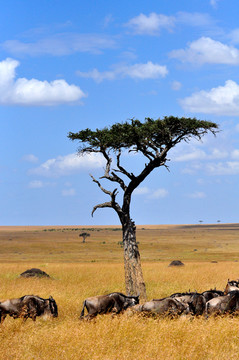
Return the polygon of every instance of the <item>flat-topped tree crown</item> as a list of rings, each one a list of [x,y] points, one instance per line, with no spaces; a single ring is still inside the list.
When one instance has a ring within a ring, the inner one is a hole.
[[[135,151],[139,151],[146,155],[148,150],[151,151],[161,150],[161,148],[166,146],[170,148],[180,141],[184,140],[186,141],[193,137],[199,139],[208,132],[215,133],[218,126],[214,123],[193,118],[181,118],[170,116],[155,120],[146,117],[145,122],[141,122],[136,119],[132,119],[123,123],[116,123],[109,127],[106,127],[102,129],[97,129],[94,131],[88,128],[75,133],[70,132],[68,136],[71,140],[78,140],[82,145],[78,151],[82,153],[87,152],[98,152],[110,150],[128,149],[132,149]]]
[[[169,150],[182,141],[188,142],[191,138],[195,138],[199,140],[206,134],[210,132],[215,135],[218,130],[218,125],[214,123],[193,118],[180,118],[171,116],[155,120],[147,117],[144,122],[134,119],[121,123],[116,123],[111,126],[101,129],[92,130],[88,128],[77,133],[69,132],[68,137],[72,140],[78,140],[80,144],[79,154],[96,153],[100,153],[104,156],[106,163],[104,174],[100,179],[105,179],[118,185],[123,192],[122,201],[120,205],[116,200],[118,192],[117,187],[112,191],[105,189],[100,182],[91,175],[91,177],[103,192],[110,197],[110,201],[95,205],[93,209],[92,214],[99,208],[113,208],[116,212],[120,220],[122,227],[124,249],[125,279],[127,294],[136,295],[140,293],[142,299],[146,299],[146,290],[143,278],[138,247],[136,240],[136,227],[130,216],[130,208],[132,193],[154,169],[163,166],[167,167],[167,154]],[[146,158],[146,162],[138,175],[135,175],[121,164],[121,156],[122,150],[132,151],[143,154]],[[115,158],[114,165],[114,169],[112,169],[113,156]]]

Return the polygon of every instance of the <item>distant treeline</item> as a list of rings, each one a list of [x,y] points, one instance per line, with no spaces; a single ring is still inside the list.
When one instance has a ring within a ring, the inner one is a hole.
[[[120,228],[61,228],[51,228],[47,229],[43,229],[42,231],[49,231],[51,232],[56,231],[60,232],[69,231],[122,231],[122,229]]]

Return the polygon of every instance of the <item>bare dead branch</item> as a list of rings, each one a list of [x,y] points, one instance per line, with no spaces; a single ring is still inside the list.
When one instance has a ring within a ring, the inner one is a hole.
[[[112,182],[116,182],[119,184],[123,191],[125,191],[126,187],[126,186],[123,180],[112,171],[110,175],[112,159],[106,152],[107,151],[102,151],[103,155],[105,158],[107,163],[106,164],[105,172],[104,176],[100,177],[100,179],[102,179],[104,178]]]
[[[92,178],[93,182],[95,182],[103,192],[111,197],[111,201],[96,205],[93,209],[91,214],[93,217],[94,212],[99,208],[109,207],[113,208],[118,214],[120,218],[122,215],[122,210],[118,203],[116,201],[116,197],[118,193],[117,189],[115,189],[112,191],[107,190],[104,188],[102,186],[99,181],[94,178],[93,175],[90,174],[91,178]]]
[[[104,202],[106,203],[99,204],[94,206],[92,211],[91,216],[93,217],[94,212],[99,208],[108,208],[106,207],[112,208],[112,203],[110,202]]]
[[[90,174],[91,178],[92,178],[93,182],[95,182],[104,193],[111,196],[112,194],[112,192],[103,188],[99,181],[94,178],[93,175]]]
[[[121,149],[119,149],[117,155],[117,166],[119,170],[115,170],[114,168],[114,171],[118,171],[125,175],[131,180],[135,177],[134,176],[131,172],[131,175],[122,165],[121,167],[120,161],[121,153]]]

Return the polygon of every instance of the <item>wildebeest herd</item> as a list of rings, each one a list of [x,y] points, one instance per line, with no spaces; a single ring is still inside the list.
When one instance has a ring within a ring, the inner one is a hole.
[[[34,295],[25,295],[20,298],[5,300],[7,301],[0,302],[0,323],[2,323],[6,317],[8,315],[14,318],[14,319],[18,318],[22,318],[26,321],[28,317],[35,321],[37,316],[47,316],[58,317],[58,310],[57,305],[54,299],[50,295],[49,299],[44,299],[38,296]]]
[[[131,314],[140,313],[150,315],[159,315],[172,317],[189,314],[193,316],[205,315],[206,319],[210,315],[235,314],[239,312],[239,280],[228,280],[226,287],[224,291],[213,289],[205,291],[201,293],[196,292],[176,293],[164,298],[152,300],[139,305],[139,295],[135,296],[128,296],[118,292],[114,292],[107,295],[103,295],[91,297],[84,300],[80,318],[89,320],[95,317],[99,314],[105,314],[107,313],[118,314],[130,309]],[[47,300],[35,295],[26,295],[20,298],[7,300],[0,303],[0,322],[1,324],[8,315],[14,318],[23,318],[23,321],[30,317],[34,322],[37,316],[43,316],[58,317],[58,309],[56,301],[50,296]],[[88,314],[84,317],[84,311],[86,307]]]

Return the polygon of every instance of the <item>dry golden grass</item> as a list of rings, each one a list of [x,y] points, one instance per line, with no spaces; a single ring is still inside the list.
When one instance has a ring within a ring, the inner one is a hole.
[[[38,318],[35,323],[29,320],[25,323],[20,319],[7,318],[0,328],[0,359],[6,360],[85,359],[180,359],[237,359],[239,351],[239,321],[237,317],[212,318],[207,321],[202,318],[198,319],[181,318],[173,320],[145,318],[124,314],[114,318],[110,315],[100,316],[91,322],[79,320],[83,300],[89,296],[117,291],[124,291],[124,277],[122,260],[121,233],[113,228],[90,230],[91,235],[84,245],[78,235],[82,230],[64,230],[44,231],[45,228],[0,228],[0,301],[7,298],[19,297],[25,294],[36,294],[46,298],[51,295],[56,299],[59,310],[59,318],[52,320],[45,320]],[[219,225],[215,228],[203,226],[191,227],[151,227],[138,230],[138,238],[142,259],[143,270],[149,299],[163,297],[178,291],[196,290],[201,291],[212,288],[224,289],[228,278],[234,279],[239,277],[239,230],[239,226]],[[37,267],[47,272],[54,279],[24,279],[17,276],[30,267]],[[179,259],[185,263],[185,267],[168,267],[169,261]]]

